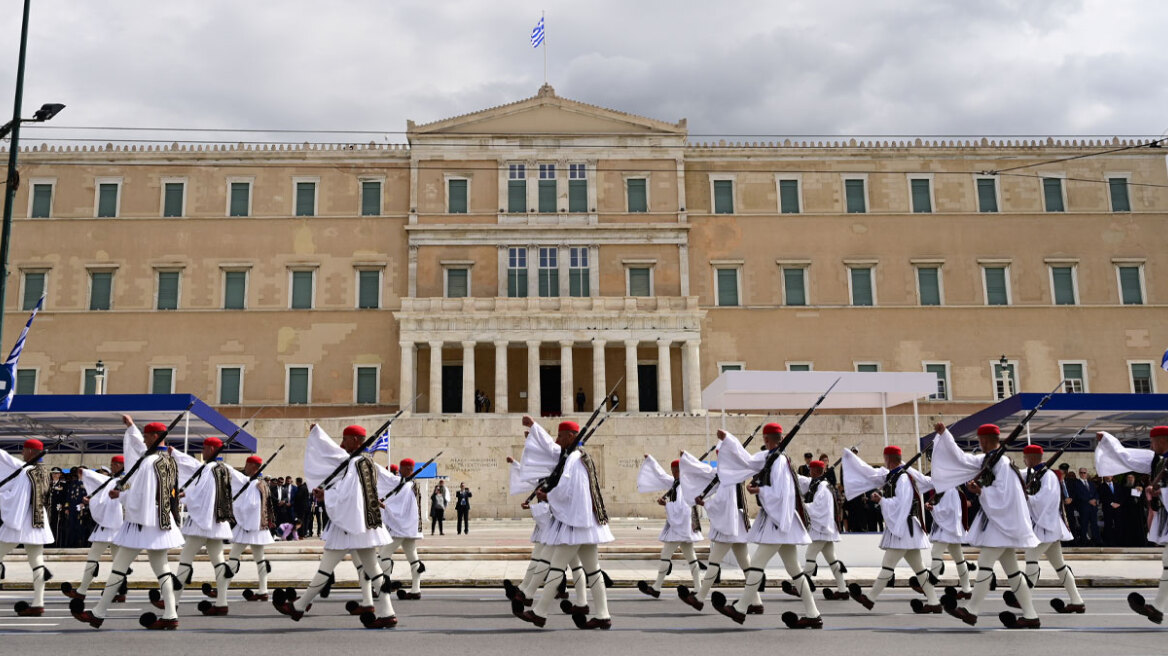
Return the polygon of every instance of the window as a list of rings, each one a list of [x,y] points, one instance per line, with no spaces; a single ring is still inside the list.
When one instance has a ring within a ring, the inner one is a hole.
[[[948,364],[944,363],[924,363],[925,372],[935,374],[937,378],[937,392],[928,397],[934,400],[949,400]]]
[[[97,218],[117,217],[119,206],[119,198],[120,182],[100,182],[97,191],[98,196],[97,205]]]
[[[161,310],[177,310],[179,301],[180,272],[176,271],[157,271],[157,280],[156,309]]]
[[[509,164],[508,189],[508,212],[513,213],[525,213],[527,210],[527,198],[526,169],[524,164]]]
[[[315,181],[295,181],[295,216],[315,216],[317,212],[316,208],[317,202],[316,196],[317,184]]]
[[[1086,372],[1086,366],[1084,362],[1079,361],[1077,362],[1060,362],[1060,366],[1062,378],[1065,382],[1063,391],[1067,393],[1085,393],[1087,390],[1085,370]]]
[[[910,185],[911,209],[912,213],[931,213],[933,209],[931,184],[931,180],[927,178],[913,178],[909,180]]]
[[[875,373],[879,372],[880,368],[878,363],[855,363],[855,368],[856,372],[865,373]]]
[[[849,278],[851,294],[851,305],[856,306],[871,306],[875,304],[875,298],[872,280],[872,267],[860,266],[849,267]]]
[[[1131,392],[1137,394],[1151,394],[1155,391],[1152,376],[1152,367],[1151,363],[1138,363],[1134,362],[1129,364],[1131,376]]]
[[[314,285],[314,270],[295,270],[290,272],[291,300],[290,305],[292,309],[310,309],[313,307]]]
[[[640,296],[645,297],[652,296],[652,268],[648,267],[628,267],[628,295],[636,297]]]
[[[296,404],[310,404],[311,366],[289,366],[287,369],[287,402],[289,405]]]
[[[361,269],[356,272],[358,292],[357,305],[358,309],[376,309],[380,307],[381,274],[381,270],[377,269]]]
[[[589,251],[588,247],[570,247],[569,252],[569,295],[573,297],[590,297],[590,282]]]
[[[1009,305],[1008,266],[983,266],[986,305]]]
[[[1109,177],[1108,182],[1112,212],[1131,212],[1131,207],[1129,193],[1129,180],[1125,177]]]
[[[89,395],[104,393],[104,389],[108,389],[108,381],[109,371],[107,369],[101,384],[102,390],[98,389],[97,369],[93,368],[87,368],[83,370],[82,387],[82,394]]]
[[[375,366],[359,366],[355,368],[355,401],[359,404],[376,404],[378,401],[378,380],[379,368]]]
[[[468,212],[468,179],[448,179],[447,184],[448,194],[447,213],[460,213],[464,214]]]
[[[784,293],[784,304],[788,306],[803,306],[807,305],[807,282],[806,269],[802,267],[791,266],[782,268],[783,285]]]
[[[23,289],[21,309],[25,311],[30,311],[34,309],[40,298],[45,292],[46,272],[42,271],[27,271],[23,273]]]
[[[151,368],[151,394],[170,394],[174,393],[174,372],[173,368]]]
[[[556,168],[556,164],[539,164],[539,170],[538,193],[538,211],[541,213],[555,213],[557,210],[557,193]]]
[[[787,370],[793,372],[807,372],[812,371],[812,363],[796,362],[787,362]]]
[[[627,196],[627,211],[630,213],[642,213],[648,211],[647,202],[647,187],[645,178],[630,178],[626,180]]]
[[[558,254],[558,247],[539,247],[538,285],[538,297],[559,297]]]
[[[845,179],[844,183],[845,191],[846,213],[865,213],[867,204],[865,185],[865,180],[861,178]]]
[[[569,212],[578,213],[587,212],[587,176],[585,164],[569,164]]]
[[[241,395],[243,375],[243,367],[224,366],[219,368],[219,388],[218,401],[220,405],[238,405],[241,401]]]
[[[508,249],[507,292],[508,297],[517,298],[528,296],[527,249],[522,247],[513,247]]]
[[[169,182],[163,181],[163,200],[162,217],[180,217],[184,215],[185,195],[185,183],[181,181],[173,181]]]
[[[1144,304],[1143,295],[1142,265],[1133,264],[1129,265],[1121,265],[1116,268],[1119,282],[1121,302],[1125,305],[1140,305]]]
[[[36,393],[37,373],[37,369],[18,369],[16,373],[15,388],[15,394],[27,395]]]
[[[1076,297],[1075,268],[1072,264],[1063,266],[1051,266],[1050,270],[1053,300],[1055,305],[1076,305]]]
[[[790,213],[799,213],[801,204],[800,199],[799,180],[795,179],[781,179],[778,184],[779,190],[780,212],[785,214]]]
[[[923,306],[938,306],[942,304],[941,299],[941,291],[940,270],[940,266],[917,266],[917,273],[919,304]]]
[[[228,214],[232,217],[245,217],[251,215],[251,182],[245,181],[231,181],[229,184],[229,201]]]
[[[995,400],[1002,400],[1017,393],[1017,363],[1009,360],[1004,368],[999,361],[994,361],[993,367],[995,390]]]
[[[745,364],[741,362],[719,362],[718,367],[719,373],[723,373],[731,371],[745,371]]]
[[[713,209],[715,214],[730,214],[734,213],[734,184],[732,180],[713,180]]]
[[[382,182],[379,180],[361,180],[361,216],[377,216],[381,214],[382,196]]]
[[[1063,179],[1055,177],[1044,177],[1042,180],[1045,212],[1065,212],[1065,207],[1063,192]]]
[[[90,297],[89,310],[111,310],[111,299],[113,271],[90,271]]]
[[[223,308],[230,310],[241,310],[246,308],[246,297],[248,273],[245,269],[236,271],[225,271],[224,280],[224,297]]]
[[[976,181],[978,205],[978,211],[984,213],[995,213],[999,211],[999,207],[997,189],[997,181],[993,178],[977,178]]]
[[[446,291],[445,296],[448,298],[461,298],[469,296],[469,269],[465,268],[445,268],[446,280]]]
[[[723,307],[731,307],[740,305],[739,292],[739,275],[740,269],[736,267],[734,268],[715,268],[716,284],[716,305]]]
[[[31,186],[31,199],[30,218],[47,218],[51,216],[53,185],[52,183],[33,183]]]

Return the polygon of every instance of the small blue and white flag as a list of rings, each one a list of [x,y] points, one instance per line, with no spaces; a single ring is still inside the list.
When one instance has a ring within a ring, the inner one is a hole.
[[[544,43],[544,32],[545,26],[544,17],[542,16],[531,32],[531,44],[533,48],[537,48]]]
[[[370,453],[381,452],[389,452],[389,447],[390,433],[388,429],[387,431],[381,435],[366,451]]]
[[[1162,359],[1161,367],[1164,371],[1168,372],[1168,350],[1166,350],[1164,355]]]
[[[0,395],[0,410],[9,410],[15,392],[16,372],[17,364],[24,347],[28,332],[37,313],[43,306],[44,296],[40,297],[33,309],[29,319],[18,338],[8,358],[0,369]]]

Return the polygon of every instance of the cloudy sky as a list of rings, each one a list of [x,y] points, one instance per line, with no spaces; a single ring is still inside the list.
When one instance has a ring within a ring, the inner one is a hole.
[[[1168,24],[1168,2],[1153,0],[848,0],[738,2],[727,0],[538,0],[33,0],[25,93],[26,115],[47,100],[68,104],[56,125],[386,131],[376,138],[399,141],[407,119],[426,122],[532,96],[543,81],[543,53],[531,49],[528,35],[546,9],[549,80],[561,96],[670,121],[686,117],[693,135],[1034,135],[1159,135],[1168,130],[1168,54],[1163,27]],[[20,25],[18,0],[7,1],[0,22],[0,113],[7,114],[14,83]],[[74,133],[25,130],[25,142]]]

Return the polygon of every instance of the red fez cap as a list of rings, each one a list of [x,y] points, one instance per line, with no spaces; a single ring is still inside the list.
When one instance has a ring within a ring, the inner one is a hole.
[[[823,461],[819,460],[813,460],[808,463],[808,468],[814,468],[825,469],[826,465]]]
[[[1151,437],[1168,437],[1168,426],[1156,426],[1151,429],[1149,435]]]
[[[208,447],[215,448],[219,448],[223,446],[223,441],[216,437],[208,437],[203,441],[204,448]]]
[[[399,468],[397,464],[391,464],[389,468],[391,473],[395,473],[395,474],[399,472]]]
[[[400,461],[401,467],[405,467],[408,466],[412,467],[416,464],[414,460],[410,458],[405,458]]]
[[[564,421],[559,424],[558,429],[560,431],[567,431],[578,432],[580,431],[580,427],[578,423],[573,421]]]
[[[1000,428],[994,424],[984,424],[978,427],[977,432],[977,436],[1000,436]]]
[[[1029,454],[1042,455],[1044,451],[1042,446],[1034,444],[1030,444],[1023,448],[1023,454]]]
[[[39,440],[34,438],[30,438],[23,443],[23,447],[27,449],[33,449],[43,451],[44,447],[43,442]]]
[[[772,422],[773,423],[767,423],[763,428],[763,435],[778,434],[782,434],[782,428],[780,424]]]
[[[116,455],[111,458],[111,463],[119,463],[124,465],[125,459],[123,455]]]
[[[892,455],[901,456],[902,454],[902,450],[900,446],[894,445],[890,445],[885,447],[883,451],[883,455]]]
[[[253,464],[258,466],[263,464],[263,458],[257,455],[250,455],[246,460],[246,464]]]
[[[367,438],[367,433],[365,428],[359,425],[351,425],[344,428],[343,432],[343,436],[353,436],[363,438]]]
[[[680,466],[680,459],[676,459],[671,462],[671,468]]]
[[[160,422],[150,422],[144,426],[142,431],[144,434],[161,433],[165,433],[167,430],[167,426]]]

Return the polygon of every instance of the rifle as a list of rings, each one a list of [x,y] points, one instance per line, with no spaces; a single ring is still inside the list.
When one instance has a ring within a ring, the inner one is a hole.
[[[219,454],[236,441],[237,437],[249,421],[245,421],[242,425],[238,426],[231,436],[226,440],[208,457],[203,459],[204,461],[186,482],[179,488],[178,493],[181,494],[193,483],[199,478],[209,462],[213,462],[218,458]]]
[[[380,500],[383,502],[401,490],[405,484],[411,481],[420,473],[442,455],[443,451],[441,451],[420,466],[415,468],[409,476],[401,479],[395,487]]]
[[[251,483],[259,477],[273,459],[274,460],[283,449],[285,445],[281,445],[273,455],[268,458],[248,480],[241,488],[239,492],[232,497],[232,501],[236,500],[244,493]]]
[[[56,448],[65,441],[71,433],[62,438],[58,438],[56,442],[41,450],[23,465],[0,482],[0,488],[16,478],[22,473],[30,469],[41,461],[44,456]]]
[[[560,456],[556,466],[548,476],[538,481],[534,489],[523,503],[530,503],[536,496],[538,492],[542,490],[546,492],[555,488],[562,476],[566,461],[573,451],[585,445],[616,408],[619,404],[614,404],[591,430],[586,434],[581,430],[576,441],[566,448],[562,448]]]
[[[149,454],[148,453],[152,447],[147,445],[146,451],[135,463],[133,467],[121,477],[112,476],[100,485],[93,493],[89,495],[91,498],[112,482],[117,481],[115,488],[120,491],[124,490],[126,485],[130,479],[139,468]],[[188,413],[195,403],[191,402],[184,411],[180,412],[178,416],[167,426],[164,436],[169,434],[177,425],[182,418]],[[154,446],[158,445],[157,441]]]
[[[354,451],[339,465],[334,470],[318,487],[323,489],[327,489],[330,483],[338,476],[347,471],[348,464],[364,453],[366,449],[373,445],[379,438],[381,434],[385,432],[397,418],[401,416],[406,410],[413,406],[421,395],[419,394],[412,400],[410,404],[400,409],[375,431],[369,435],[359,448]]]
[[[769,414],[752,432],[742,444],[744,448],[749,445],[761,428],[765,425],[766,421],[769,417]],[[675,492],[680,487],[680,479],[676,479],[672,486],[660,499],[663,500],[668,496]],[[710,454],[717,449],[718,445],[717,440],[713,445],[697,458],[698,461],[702,461]]]
[[[979,486],[985,487],[993,484],[995,478],[992,470],[1004,455],[1009,445],[1017,439],[1026,425],[1032,418],[1052,397],[1065,383],[1065,378],[1050,392],[1043,397],[1035,407],[1031,409],[1005,440],[1001,441],[999,447],[985,456],[982,467],[975,479]]]
[[[1025,484],[1027,494],[1032,495],[1037,493],[1042,477],[1076,440],[1080,436],[1095,422],[1092,420],[1061,446],[1059,450],[1042,463],[1037,468],[1032,468],[1026,479]]]
[[[608,402],[609,400],[623,381],[624,377],[622,376],[601,402],[594,410],[585,424],[581,429],[578,435],[582,438],[588,434],[591,424],[595,421],[601,410]],[[616,406],[615,404],[606,414],[610,413]]]

